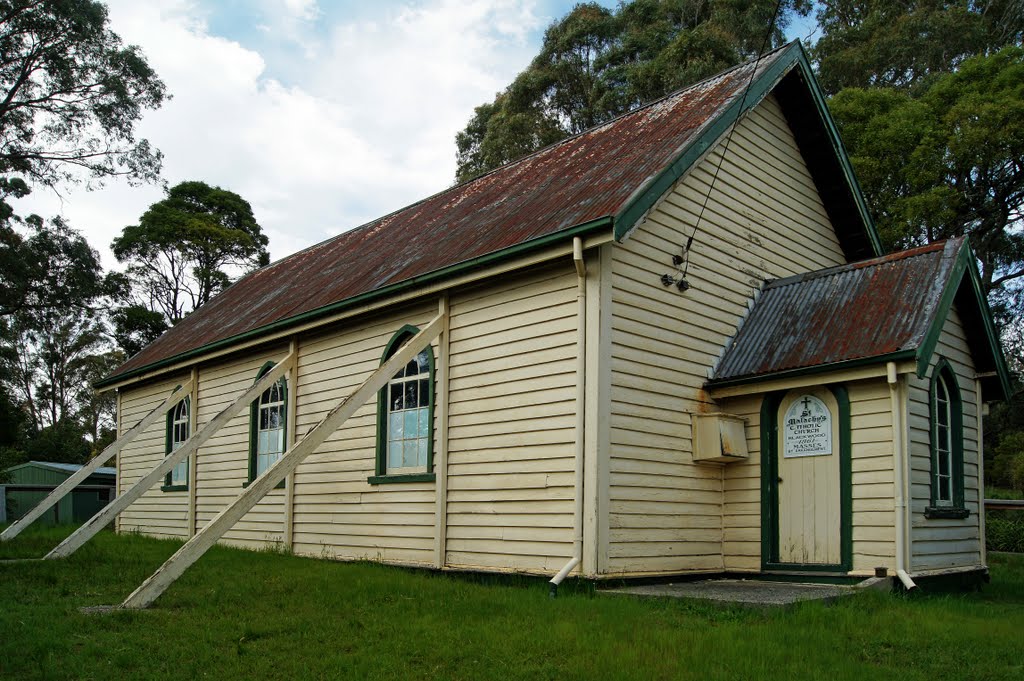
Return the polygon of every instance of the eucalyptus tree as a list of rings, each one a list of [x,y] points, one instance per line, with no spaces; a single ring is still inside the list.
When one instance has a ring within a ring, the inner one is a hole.
[[[794,14],[808,14],[812,3],[808,0],[737,0],[733,2],[714,2],[707,0],[633,0],[613,10],[594,3],[580,4],[546,30],[540,53],[493,101],[479,105],[465,128],[456,135],[458,167],[456,179],[460,182],[610,119],[634,107],[717,73],[758,53],[766,45],[771,48],[785,42],[784,31]]]
[[[267,238],[255,218],[250,204],[236,193],[198,181],[187,181],[170,188],[165,198],[151,205],[135,225],[126,226],[112,244],[114,256],[124,264],[138,305],[161,314],[168,325],[175,324],[230,284],[232,277],[268,263]],[[136,309],[133,313],[137,319],[143,315]],[[152,325],[155,320],[141,320]]]

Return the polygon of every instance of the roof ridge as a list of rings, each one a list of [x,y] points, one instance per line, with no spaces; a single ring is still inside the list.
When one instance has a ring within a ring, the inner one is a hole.
[[[633,109],[621,113],[612,118],[592,126],[478,175],[440,190],[430,195],[324,239],[320,241],[283,256],[265,266],[247,273],[231,284],[233,285],[255,273],[269,268],[291,257],[330,243],[342,237],[366,229],[391,217],[453,191],[479,181],[491,175],[524,162],[532,158],[627,117],[638,114],[667,100],[679,96],[704,84],[722,78],[739,69],[752,65],[757,65],[768,56],[792,47],[797,41],[795,40],[735,65],[723,71],[677,89],[658,98],[642,104]]]
[[[924,245],[899,251],[869,259],[847,263],[826,268],[766,281],[765,289],[773,289],[835,275],[845,271],[850,271],[892,263],[915,257],[921,256],[945,249],[948,244],[955,243],[962,241],[962,237],[952,237]]]
[[[727,69],[680,88],[621,113],[609,119],[515,159],[451,187],[451,190],[476,181],[505,168],[509,167],[599,129],[612,124],[624,118],[640,113],[661,103],[712,81],[723,78],[737,70],[752,65],[757,65],[769,55],[785,50],[798,41],[794,40],[763,54],[741,62]]]

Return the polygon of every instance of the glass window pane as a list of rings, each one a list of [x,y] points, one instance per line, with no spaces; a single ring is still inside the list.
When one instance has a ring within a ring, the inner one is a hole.
[[[269,448],[269,437],[267,431],[259,431],[257,439],[257,453],[260,455],[264,454]]]
[[[417,385],[416,381],[410,381],[405,384],[405,409],[414,409],[417,405]]]
[[[418,410],[419,417],[418,418],[419,422],[418,427],[418,434],[422,437],[430,437],[431,431],[429,420],[429,409],[424,407]]]
[[[281,416],[280,407],[271,407],[268,411],[268,429],[276,429],[281,427]]]
[[[284,442],[285,432],[283,428],[282,428],[277,431],[276,451],[280,454],[284,452],[285,450]]]
[[[390,410],[399,410],[403,409],[404,402],[403,399],[403,388],[402,384],[390,384]]]
[[[418,410],[411,410],[404,412],[404,435],[408,440],[419,436],[418,427]]]
[[[178,464],[172,469],[171,478],[171,485],[187,484],[187,461]]]
[[[404,442],[403,459],[403,467],[413,467],[417,465],[417,455],[418,457],[416,440],[408,440]]]
[[[427,452],[428,438],[420,438],[418,441],[418,455],[417,466],[425,467],[427,463]]]
[[[425,407],[429,405],[429,382],[427,379],[419,380],[418,395],[419,399],[418,406]]]
[[[415,358],[408,362],[405,368],[405,374],[408,378],[408,376],[416,376],[419,372],[416,359]]]
[[[402,466],[403,448],[403,442],[399,440],[397,441],[388,442],[388,468],[397,468]]]
[[[950,464],[950,458],[947,452],[940,452],[939,457],[939,476],[949,476],[951,467]]]
[[[426,350],[419,352],[416,358],[416,362],[418,366],[417,374],[424,374],[429,372],[429,359],[428,354]]]
[[[389,440],[399,440],[403,438],[404,429],[403,427],[404,421],[402,413],[391,413],[389,416]]]

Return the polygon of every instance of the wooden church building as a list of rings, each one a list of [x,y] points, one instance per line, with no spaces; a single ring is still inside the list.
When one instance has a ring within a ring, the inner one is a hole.
[[[157,536],[190,538],[221,516],[225,542],[255,548],[278,546],[304,555],[449,569],[577,575],[597,579],[706,573],[772,573],[860,577],[882,568],[905,583],[940,573],[985,574],[980,416],[989,402],[1007,397],[1008,377],[968,243],[956,239],[886,256],[801,45],[794,43],[512,163],[269,265],[241,279],[132,358],[97,387],[115,388],[122,434],[162,403],[171,405],[117,456],[117,484],[122,494],[224,412],[223,421],[119,515],[117,528]],[[275,473],[282,481],[250,493],[252,505],[236,518],[224,513],[231,503]],[[223,411],[273,368],[272,383],[234,414]],[[394,356],[380,389],[360,393],[359,386]],[[321,420],[331,426],[321,444],[302,446]],[[332,417],[352,393],[351,415],[335,431]],[[408,360],[398,354],[410,338],[420,343]]]

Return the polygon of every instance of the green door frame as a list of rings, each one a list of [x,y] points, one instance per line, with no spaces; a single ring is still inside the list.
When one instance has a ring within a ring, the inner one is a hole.
[[[762,402],[761,415],[761,565],[762,571],[783,570],[795,570],[811,572],[848,572],[852,567],[852,478],[850,405],[848,391],[842,384],[825,385],[837,401],[839,413],[840,521],[840,536],[841,562],[837,564],[800,564],[779,562],[778,423],[778,409],[783,399],[792,390],[782,390],[766,394]]]

